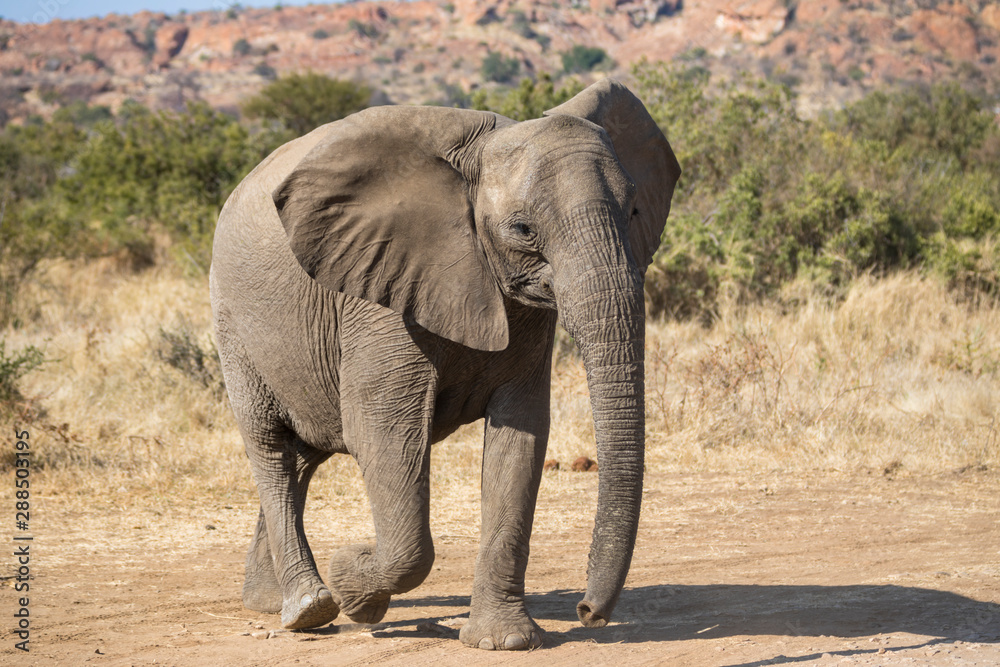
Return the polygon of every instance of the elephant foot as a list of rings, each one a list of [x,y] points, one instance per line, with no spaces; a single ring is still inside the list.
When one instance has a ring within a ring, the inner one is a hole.
[[[245,608],[255,611],[267,613],[278,613],[282,611],[283,603],[280,587],[272,572],[271,581],[263,581],[256,579],[246,578],[243,588],[242,598]]]
[[[367,599],[349,599],[344,601],[344,612],[346,616],[356,623],[367,624],[375,624],[382,620],[387,611],[391,596],[371,596]]]
[[[460,640],[468,646],[488,650],[528,650],[540,647],[543,643],[543,632],[525,611],[513,617],[502,617],[482,618],[478,616],[471,616],[469,622],[460,629]]]
[[[340,549],[331,557],[328,573],[328,582],[336,595],[341,611],[355,623],[374,624],[382,620],[387,610],[392,595],[384,587],[377,584],[381,579],[373,561],[371,547],[364,545],[351,545]]]
[[[292,597],[285,600],[281,608],[281,618],[283,627],[287,629],[300,629],[317,627],[333,621],[338,615],[340,610],[330,590],[321,584],[304,593],[300,587]]]

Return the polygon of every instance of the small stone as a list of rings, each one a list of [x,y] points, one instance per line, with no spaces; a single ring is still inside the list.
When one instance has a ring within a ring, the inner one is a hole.
[[[884,647],[880,647],[877,652],[877,654],[882,655],[886,653],[886,649]]]
[[[558,460],[554,459],[549,459],[544,462],[543,467],[543,471],[558,471],[560,468],[560,464]]]
[[[205,527],[206,530],[216,530],[216,528],[214,525],[210,524],[206,524]]]
[[[268,639],[269,635],[270,634],[266,631],[257,631],[250,634],[254,639],[264,640]]]
[[[580,456],[572,463],[571,470],[575,472],[594,472],[598,471],[598,463],[585,456]]]

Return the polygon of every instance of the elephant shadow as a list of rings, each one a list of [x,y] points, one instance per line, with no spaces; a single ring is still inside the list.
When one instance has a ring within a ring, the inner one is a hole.
[[[548,632],[546,642],[548,646],[582,640],[605,643],[669,642],[751,635],[838,637],[848,639],[882,634],[903,633],[933,638],[917,646],[959,641],[1000,644],[1000,604],[980,601],[951,592],[899,585],[859,585],[837,586],[803,585],[665,585],[624,588],[617,606],[615,624],[601,629],[589,629],[578,625],[565,632]],[[575,604],[584,596],[580,590],[560,590],[526,595],[528,609],[544,629],[546,620],[576,621]],[[467,607],[469,599],[466,595],[399,600],[408,606],[444,606]]]

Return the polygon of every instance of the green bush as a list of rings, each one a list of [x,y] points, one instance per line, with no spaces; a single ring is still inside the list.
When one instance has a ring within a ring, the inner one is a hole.
[[[872,92],[854,104],[811,120],[799,118],[789,89],[775,82],[745,77],[717,83],[696,56],[674,65],[643,63],[634,68],[635,91],[667,135],[683,169],[661,245],[647,274],[647,294],[652,314],[710,319],[723,301],[780,298],[789,283],[808,281],[835,297],[861,272],[883,273],[900,268],[921,267],[940,276],[967,298],[1000,297],[1000,129],[994,121],[994,100],[950,84]],[[179,113],[155,112],[129,101],[113,116],[107,108],[71,103],[47,121],[39,118],[0,130],[0,327],[15,322],[14,297],[33,268],[44,258],[120,254],[139,265],[153,260],[153,236],[171,238],[174,260],[187,267],[207,270],[215,221],[222,204],[240,179],[278,144],[367,106],[372,92],[363,86],[310,73],[279,77],[242,105],[245,116],[266,122],[244,123],[197,103]],[[526,78],[513,88],[480,89],[467,98],[462,90],[443,89],[444,102],[495,111],[519,121],[534,118],[578,93],[582,84],[570,78],[557,85],[544,74],[536,82]],[[517,60],[491,52],[483,62],[484,78],[510,81],[520,68]]]
[[[224,382],[219,355],[217,350],[211,341],[204,345],[198,341],[189,323],[182,321],[172,329],[160,328],[158,338],[153,347],[153,354],[158,360],[175,369],[188,380],[208,389],[212,389],[221,396],[224,391]]]
[[[562,53],[561,57],[564,73],[583,73],[592,71],[596,69],[609,69],[613,66],[613,62],[604,50],[599,47],[588,47],[580,45],[574,45],[570,50]]]
[[[249,118],[257,118],[282,124],[298,137],[321,125],[334,121],[368,107],[373,92],[365,85],[343,80],[333,79],[319,73],[307,72],[302,74],[296,73],[283,76],[264,87],[260,92],[243,102],[241,110]]]
[[[526,120],[541,117],[543,112],[566,101],[582,90],[583,86],[574,79],[567,80],[557,89],[549,75],[543,75],[536,81],[526,78],[522,80],[517,88],[497,91],[477,90],[471,95],[470,106],[475,109],[492,111],[516,120]]]
[[[1000,130],[994,122],[989,102],[952,84],[872,93],[843,111],[808,122],[797,115],[787,89],[774,83],[750,79],[714,83],[703,68],[643,63],[634,70],[639,95],[670,140],[683,170],[661,247],[647,276],[647,294],[654,313],[711,318],[722,294],[742,300],[779,296],[784,285],[805,278],[833,295],[840,292],[856,274],[919,266],[935,271],[966,293],[995,293],[1000,281],[998,242],[1000,226]]]
[[[504,83],[508,82],[517,76],[520,71],[520,63],[516,58],[510,57],[505,57],[498,52],[491,51],[484,58],[481,65],[480,71],[483,78],[489,81]]]
[[[277,73],[275,69],[266,63],[262,62],[256,65],[253,69],[254,73],[264,78],[273,80],[277,77]]]
[[[378,30],[377,26],[371,23],[362,22],[355,19],[351,19],[348,24],[348,28],[359,36],[372,39],[378,36]]]
[[[155,226],[165,229],[176,242],[176,249],[190,263],[207,271],[215,219],[231,189],[265,154],[266,146],[255,146],[244,129],[233,119],[201,103],[189,105],[185,113],[154,113],[138,105],[128,105],[122,109],[122,123],[101,123],[85,149],[76,157],[74,172],[58,182],[56,192],[77,214],[79,223],[85,228],[92,254],[112,252],[118,247],[139,248],[149,244],[150,233]]]
[[[523,11],[519,10],[513,10],[508,13],[507,18],[511,31],[527,39],[535,39],[538,35],[534,30],[529,19]]]
[[[5,309],[0,314],[1,325],[14,316],[10,306],[24,278],[41,259],[52,257],[83,257],[122,253],[137,267],[152,262],[152,234],[161,229],[173,240],[175,254],[187,266],[207,270],[214,224],[222,203],[242,177],[288,135],[264,131],[252,137],[237,121],[202,104],[191,105],[184,113],[154,113],[135,103],[125,103],[116,118],[96,121],[85,131],[68,120],[93,117],[92,111],[65,114],[40,125],[5,129],[0,136],[0,172],[8,176],[0,180],[0,200],[5,201],[0,219],[0,286],[3,292]]]
[[[234,55],[241,56],[246,56],[252,52],[252,47],[246,39],[240,38],[233,44],[232,51]]]
[[[6,350],[6,342],[5,338],[0,338],[0,405],[5,404],[20,397],[17,385],[18,380],[46,362],[43,350],[31,345],[27,346],[21,349],[8,354]]]
[[[86,134],[63,117],[58,117],[49,122],[6,127],[0,133],[0,326],[8,325],[14,318],[15,298],[23,282],[38,263],[49,256],[76,256],[82,252],[67,228],[69,212],[53,191],[62,173],[85,145]]]

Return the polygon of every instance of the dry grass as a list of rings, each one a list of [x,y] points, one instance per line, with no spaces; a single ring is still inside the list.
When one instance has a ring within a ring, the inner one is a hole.
[[[1000,306],[959,304],[934,282],[906,273],[886,280],[859,280],[845,301],[834,305],[815,299],[787,314],[769,306],[729,310],[710,331],[695,324],[649,323],[647,333],[648,473],[673,471],[868,470],[918,474],[1000,463],[996,418],[1000,385]],[[0,423],[8,434],[15,422],[30,430],[39,468],[36,472],[47,496],[71,496],[125,509],[138,503],[149,508],[196,500],[232,505],[255,505],[255,492],[237,429],[218,383],[206,282],[163,269],[132,276],[110,262],[80,266],[59,261],[46,267],[17,307],[27,325],[4,332],[9,350],[29,344],[44,347],[51,362],[20,381],[29,402]],[[469,520],[469,505],[477,503],[482,423],[466,427],[435,450],[433,486],[443,533],[474,537],[477,525]],[[595,456],[584,369],[571,352],[555,361],[551,456],[567,464],[581,454]],[[362,482],[352,459],[336,457],[321,468],[311,493],[311,503],[356,513],[367,524]],[[552,493],[590,484],[591,476],[559,471]]]
[[[938,284],[910,273],[878,280],[859,278],[841,304],[812,300],[788,314],[767,306],[730,310],[710,332],[690,325],[661,325],[648,328],[647,365],[650,466],[663,470],[725,470],[786,469],[858,470],[929,473],[968,466],[994,465],[998,462],[997,413],[1000,308],[995,304],[973,306],[958,303]]]

